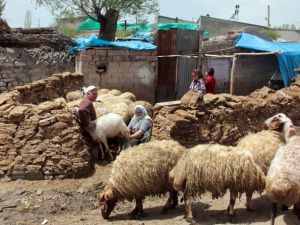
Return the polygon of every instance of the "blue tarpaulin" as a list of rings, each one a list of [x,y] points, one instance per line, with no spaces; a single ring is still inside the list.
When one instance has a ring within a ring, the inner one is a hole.
[[[277,42],[267,41],[256,36],[246,33],[241,33],[239,37],[236,39],[235,44],[237,47],[255,50],[259,51],[274,52],[278,52],[278,58],[279,66],[282,78],[286,87],[290,85],[291,79],[296,76],[294,69],[298,68],[300,64],[300,43]]]
[[[68,49],[68,53],[71,54],[75,52],[75,51],[79,51],[84,50],[88,48],[97,46],[108,47],[118,47],[127,48],[133,50],[156,50],[157,46],[150,43],[139,41],[119,41],[111,42],[100,39],[95,35],[92,35],[92,36],[86,39],[82,38],[78,38],[74,40],[79,44],[75,47],[72,47]]]

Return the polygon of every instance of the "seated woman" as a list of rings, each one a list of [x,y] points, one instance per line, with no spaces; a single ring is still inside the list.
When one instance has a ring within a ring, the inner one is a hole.
[[[132,146],[136,145],[150,141],[151,136],[152,124],[153,122],[151,118],[147,115],[147,111],[143,105],[136,105],[134,111],[134,115],[130,122],[128,126],[128,128],[130,132],[131,144]]]

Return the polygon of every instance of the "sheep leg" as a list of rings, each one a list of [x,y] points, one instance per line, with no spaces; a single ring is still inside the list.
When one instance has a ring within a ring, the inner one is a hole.
[[[271,217],[271,225],[274,225],[276,216],[277,216],[277,203],[272,202],[272,206]]]
[[[170,191],[170,193],[167,201],[163,209],[162,209],[161,213],[167,213],[168,209],[173,208],[175,208],[175,206],[178,205],[177,192],[175,191]],[[177,200],[177,204],[176,205],[176,200]]]
[[[170,207],[171,209],[175,209],[176,207],[177,205],[178,207],[178,192],[174,191],[171,193],[172,197],[172,203]]]
[[[185,194],[184,196],[185,208],[186,216],[186,220],[189,222],[194,222],[193,217],[191,202],[191,198]]]
[[[99,143],[99,147],[101,154],[101,160],[104,160],[105,156],[102,144],[101,143],[100,141]]]
[[[142,199],[138,199],[140,198],[136,199],[135,198],[136,204],[136,205],[132,212],[129,215],[134,218],[139,218],[143,217],[143,208]]]
[[[300,203],[295,203],[294,206],[294,210],[293,208],[295,215],[296,213],[296,215],[299,221],[300,219]]]
[[[253,207],[252,209],[251,206],[252,194],[254,193],[250,192],[252,193],[246,193],[246,209],[249,211],[254,211]]]
[[[234,214],[234,207],[236,199],[237,194],[235,192],[231,191],[230,192],[230,200],[228,208],[227,207],[229,217],[229,221],[232,222]]]
[[[105,149],[109,156],[111,161],[113,161],[113,159],[114,159],[110,149],[109,148],[107,141],[107,139],[106,139],[102,140],[102,141],[105,147]]]

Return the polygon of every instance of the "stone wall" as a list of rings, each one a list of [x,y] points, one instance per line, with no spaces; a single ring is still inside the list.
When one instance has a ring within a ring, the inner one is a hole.
[[[17,88],[9,92],[0,94],[0,177],[8,176],[12,179],[60,179],[70,177],[76,177],[85,176],[92,171],[89,149],[79,130],[79,126],[73,112],[67,108],[65,99],[56,97],[64,96],[66,92],[82,87],[83,81],[83,77],[75,74],[66,73],[62,75],[55,75],[43,80]],[[49,97],[45,98],[46,94]]]
[[[277,113],[285,113],[291,118],[296,125],[300,126],[300,84],[296,84],[288,88],[282,89],[279,91],[273,92],[266,88],[264,88],[247,96],[236,96],[228,94],[216,94],[218,95],[207,94],[203,97],[198,94],[193,92],[189,92],[183,97],[181,101],[167,105],[155,104],[155,111],[153,131],[152,135],[153,139],[173,139],[188,147],[191,147],[201,143],[217,143],[229,145],[235,144],[239,138],[245,135],[249,132],[256,132],[262,129],[263,121],[269,117]]]
[[[81,72],[84,76],[84,81],[85,85],[94,85],[109,89],[117,89],[123,92],[133,92],[138,100],[143,100],[154,103],[155,99],[156,79],[157,55],[156,51],[136,51],[124,49],[108,48],[99,47],[79,52],[76,56],[76,72]],[[107,65],[107,71],[101,74],[97,73],[96,70],[98,65]]]
[[[23,48],[4,48],[0,47],[0,93],[9,90],[14,87],[17,86],[32,82],[37,80],[46,78],[50,76],[54,73],[68,71],[74,71],[75,67],[73,58],[69,58],[66,51],[57,51],[50,47],[46,46],[43,46],[39,48],[33,48],[29,49]]]

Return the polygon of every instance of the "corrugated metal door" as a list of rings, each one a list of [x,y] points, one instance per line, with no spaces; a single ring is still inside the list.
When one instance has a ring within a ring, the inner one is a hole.
[[[176,57],[168,57],[164,58],[159,58],[158,61],[158,74],[157,81],[156,98],[156,102],[159,102],[172,101],[176,98],[175,91],[175,87],[176,67]]]
[[[230,77],[232,61],[232,58],[208,58],[208,68],[214,68],[215,74],[214,74],[216,81],[216,93],[230,93]]]
[[[177,79],[176,86],[176,100],[178,100],[182,98],[182,97],[189,89],[190,84],[192,80],[191,74],[193,70],[197,68],[197,57],[192,58],[180,57],[176,59],[178,60],[177,64]]]

